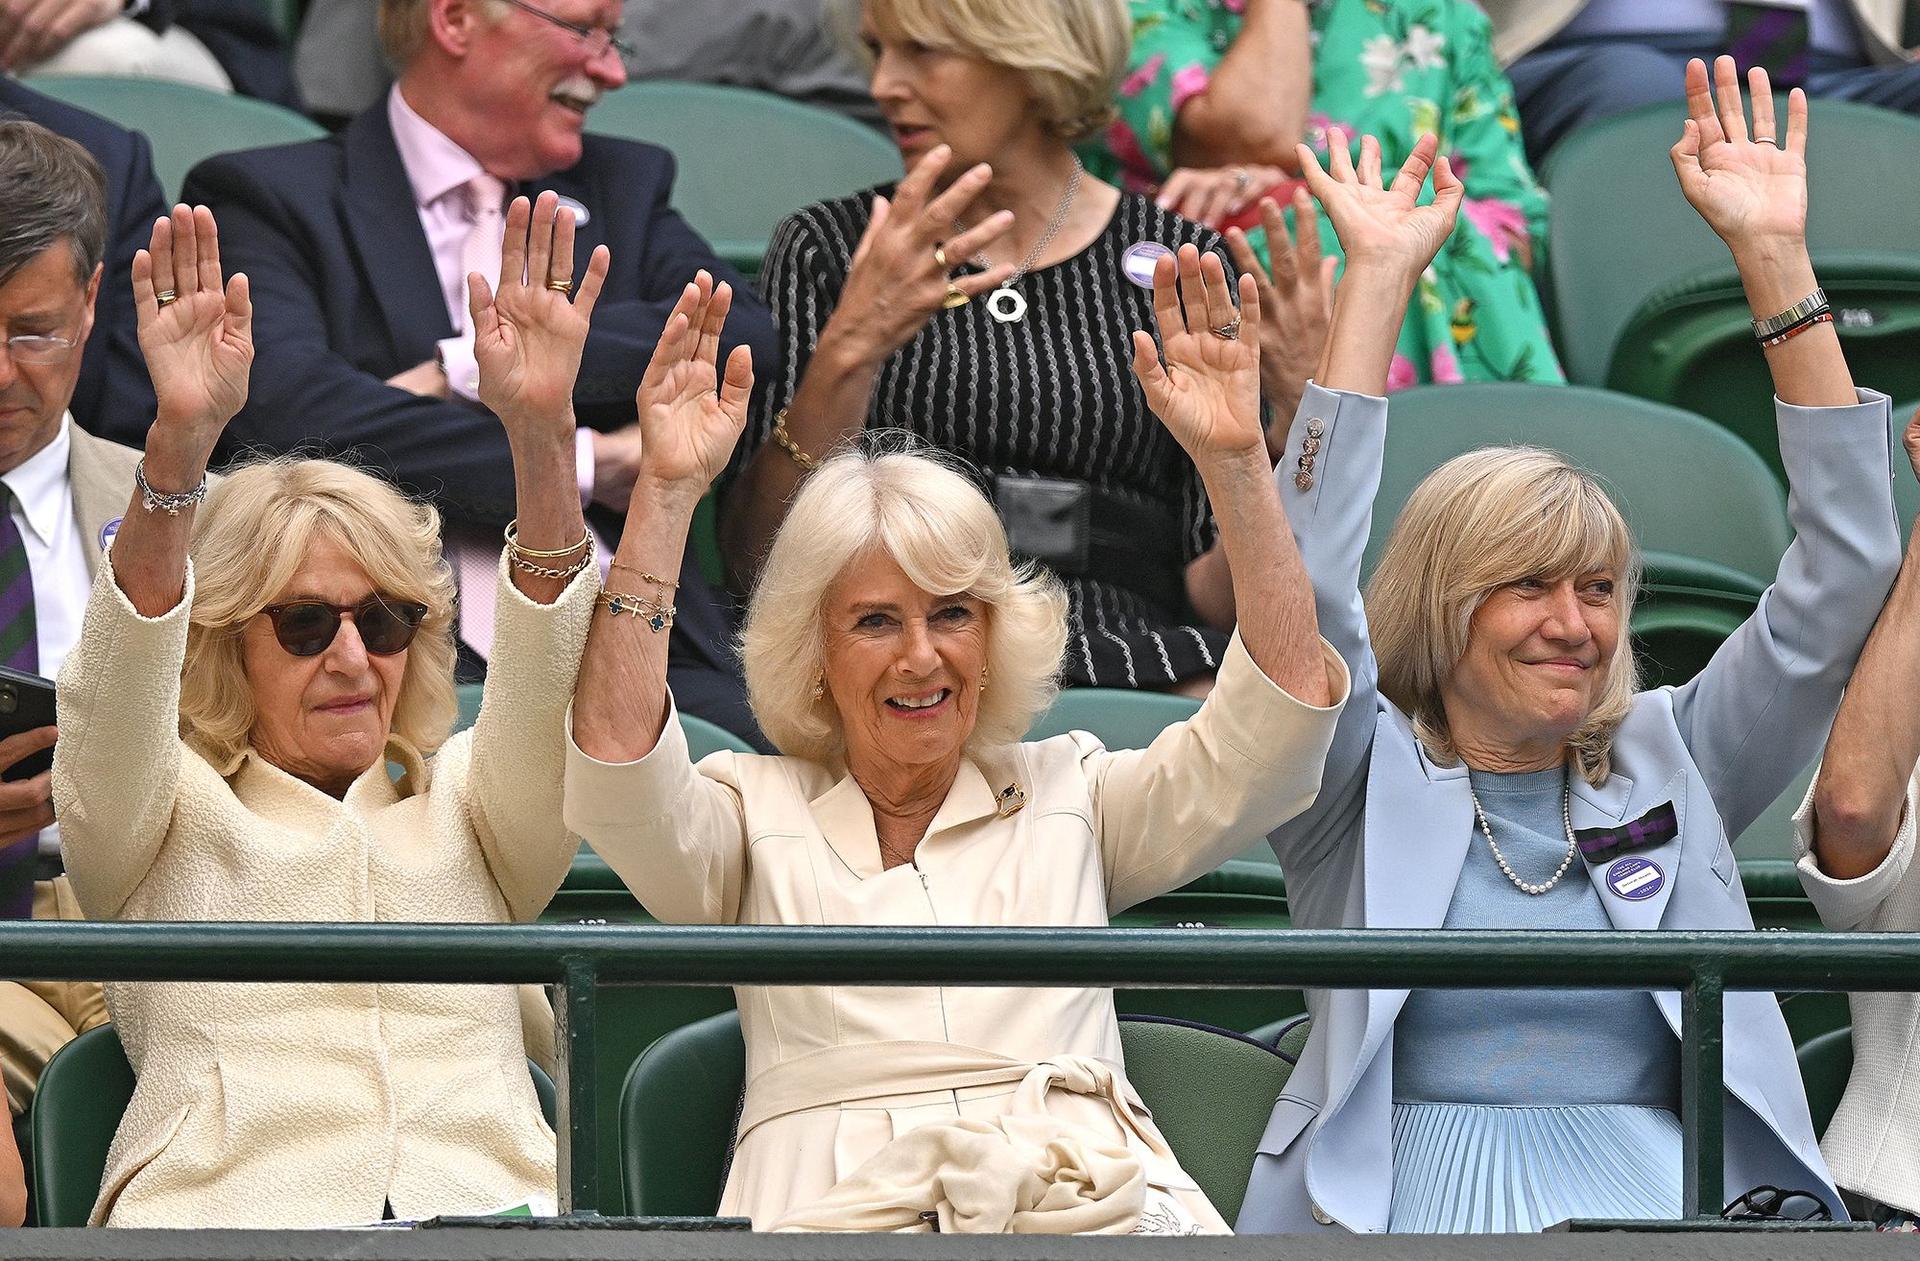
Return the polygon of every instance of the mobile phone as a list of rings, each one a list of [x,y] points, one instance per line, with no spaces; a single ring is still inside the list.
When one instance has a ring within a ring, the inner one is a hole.
[[[54,724],[56,720],[54,681],[37,675],[0,666],[0,739]],[[0,780],[13,781],[28,779],[51,768],[54,750],[50,747],[22,760],[0,774]]]

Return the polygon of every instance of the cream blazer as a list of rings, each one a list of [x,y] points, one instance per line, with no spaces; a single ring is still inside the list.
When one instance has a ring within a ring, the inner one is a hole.
[[[1920,1039],[1920,994],[1909,992],[1849,993],[1854,1060],[1848,1086],[1820,1145],[1839,1186],[1912,1213],[1920,1211]],[[1832,931],[1920,932],[1920,867],[1915,867],[1916,813],[1920,811],[1920,772],[1909,783],[1904,814],[1890,852],[1875,870],[1853,879],[1838,879],[1823,873],[1813,852],[1812,785],[1794,820],[1798,874],[1824,925]]]
[[[1495,53],[1503,67],[1542,44],[1559,32],[1584,8],[1588,0],[1479,0],[1495,24]],[[1848,4],[1870,62],[1877,64],[1899,64],[1907,59],[1905,26],[1918,7],[1913,0],[1849,0]]]
[[[1228,645],[1212,695],[1192,720],[1170,727],[1146,750],[1109,752],[1085,732],[982,751],[965,761],[910,864],[883,870],[871,806],[846,770],[795,758],[716,753],[694,767],[671,715],[655,750],[637,762],[614,766],[568,749],[566,820],[621,876],[651,913],[663,921],[703,924],[1105,926],[1116,912],[1207,872],[1312,803],[1346,686],[1345,666],[1322,645],[1339,702],[1317,709],[1292,698],[1264,676],[1235,637]],[[1010,1108],[1025,1066],[1065,1054],[1123,1065],[1111,991],[1063,988],[741,987],[737,993],[747,1051],[745,1117],[720,1210],[765,1226],[816,1200],[892,1139],[928,1122],[996,1119]],[[1059,1089],[1046,1096],[1050,1113],[1130,1146],[1142,1159],[1151,1186],[1173,1193],[1200,1222],[1225,1225],[1159,1141],[1142,1143],[1099,1096]],[[896,1069],[912,1057],[929,1065],[1002,1063],[999,1080],[937,1067],[906,1081]],[[1025,806],[1003,814],[999,802],[1009,787],[1025,794]],[[808,1074],[825,1059],[833,1072]]]
[[[215,767],[178,737],[180,678],[194,584],[190,567],[182,603],[157,620],[138,616],[116,584],[108,557],[99,570],[80,639],[60,674],[53,790],[71,883],[88,918],[101,920],[510,922],[533,920],[559,886],[578,844],[559,823],[564,721],[597,587],[585,573],[550,607],[527,601],[500,571],[496,643],[482,711],[474,730],[454,736],[430,762],[396,737],[386,755],[404,773],[396,783],[383,761],[336,800],[249,753]],[[483,1211],[554,1196],[556,1153],[526,1070],[516,993],[511,986],[179,983],[113,983],[107,1001],[139,1081],[110,1151],[92,1223],[132,1226],[305,1228],[379,1220],[387,1203],[400,1218]]]

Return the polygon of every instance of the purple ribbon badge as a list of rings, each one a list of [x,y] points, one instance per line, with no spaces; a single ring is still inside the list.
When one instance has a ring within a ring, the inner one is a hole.
[[[1585,861],[1596,866],[1625,854],[1658,847],[1678,836],[1678,819],[1673,804],[1666,801],[1640,817],[1622,826],[1579,829],[1574,835]]]

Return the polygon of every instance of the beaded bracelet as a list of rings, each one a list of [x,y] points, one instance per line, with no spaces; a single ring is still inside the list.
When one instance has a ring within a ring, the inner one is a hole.
[[[787,409],[781,408],[775,415],[771,437],[791,458],[803,470],[809,472],[817,470],[820,466],[820,460],[803,450],[791,436],[786,427]]]
[[[149,513],[162,511],[171,516],[177,516],[183,510],[201,503],[207,498],[208,484],[204,474],[198,486],[186,492],[164,492],[155,490],[146,480],[144,472],[144,458],[136,464],[135,475],[136,486],[141,496],[142,508]]]

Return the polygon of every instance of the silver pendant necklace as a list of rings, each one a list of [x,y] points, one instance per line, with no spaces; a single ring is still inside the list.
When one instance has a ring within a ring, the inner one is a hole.
[[[1570,867],[1578,851],[1570,814],[1570,771],[1569,780],[1563,787],[1563,821],[1568,847],[1566,856],[1553,876],[1543,883],[1531,883],[1521,880],[1512,869],[1496,843],[1486,816],[1470,783],[1469,791],[1479,829],[1484,836],[1498,867],[1513,885],[1528,895],[1537,896],[1547,893],[1557,885]]]
[[[986,303],[987,311],[998,323],[1009,324],[1023,320],[1028,308],[1028,302],[1015,286],[1027,275],[1063,226],[1077,195],[1085,172],[1084,166],[1077,154],[1072,154],[1073,169],[1062,197],[1042,235],[1003,284],[990,295]],[[975,255],[971,261],[983,270],[991,269],[992,263],[983,253]],[[960,231],[960,226],[956,221],[955,230]]]

